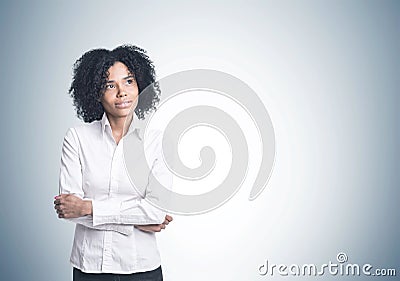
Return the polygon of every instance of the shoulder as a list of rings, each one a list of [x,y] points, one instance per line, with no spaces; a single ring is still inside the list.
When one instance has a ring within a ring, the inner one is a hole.
[[[90,123],[84,123],[80,125],[72,127],[69,128],[66,133],[66,136],[71,135],[76,135],[76,137],[80,137],[85,136],[83,137],[97,135],[102,132],[101,131],[101,120],[97,120]]]

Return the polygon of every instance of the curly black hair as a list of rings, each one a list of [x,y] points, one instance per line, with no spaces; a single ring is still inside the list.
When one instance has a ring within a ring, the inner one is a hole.
[[[156,108],[156,104],[160,101],[160,92],[155,81],[155,72],[153,63],[149,58],[145,50],[133,45],[122,45],[112,50],[102,49],[94,49],[87,52],[80,57],[74,64],[73,77],[69,92],[72,98],[78,117],[85,122],[90,122],[101,119],[105,109],[99,101],[104,92],[108,76],[108,69],[116,62],[120,62],[126,65],[129,71],[134,77],[138,86],[139,92],[139,97],[135,112],[139,119],[144,119],[146,113]],[[140,94],[145,88],[153,83],[154,90],[141,96]]]

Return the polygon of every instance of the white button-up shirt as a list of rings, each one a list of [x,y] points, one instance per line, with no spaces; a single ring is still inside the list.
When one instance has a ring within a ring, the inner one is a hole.
[[[155,233],[141,231],[133,225],[160,224],[164,221],[166,213],[148,203],[136,190],[130,180],[124,165],[123,148],[123,137],[117,145],[112,135],[111,127],[105,113],[102,120],[68,129],[63,143],[59,184],[61,194],[70,193],[83,199],[92,200],[93,216],[87,216],[68,220],[76,222],[74,241],[70,261],[72,266],[88,273],[115,273],[124,274],[147,271],[155,269],[161,265],[160,257],[157,247]],[[152,168],[153,175],[162,180],[163,184],[172,184],[172,175],[162,161],[161,142],[162,134],[158,132],[148,136],[155,139],[145,146],[145,152],[149,162],[154,164]],[[143,140],[135,113],[127,134],[135,134],[139,141]],[[145,189],[147,195],[152,186],[151,177],[147,175],[139,175],[147,178],[147,185]]]

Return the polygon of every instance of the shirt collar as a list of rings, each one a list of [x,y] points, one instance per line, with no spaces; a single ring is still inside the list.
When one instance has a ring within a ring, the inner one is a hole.
[[[126,135],[128,135],[134,132],[136,132],[136,134],[142,141],[143,137],[143,132],[142,127],[143,125],[141,120],[139,119],[138,118],[136,114],[133,114],[133,118]],[[110,133],[111,131],[111,126],[109,122],[108,118],[105,112],[104,111],[101,121],[101,126],[102,136],[104,136],[107,125],[110,129]]]

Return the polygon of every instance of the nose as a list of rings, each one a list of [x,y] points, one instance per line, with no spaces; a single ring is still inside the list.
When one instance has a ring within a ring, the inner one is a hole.
[[[127,96],[127,93],[125,91],[121,90],[119,91],[118,92],[117,97],[119,98]]]

